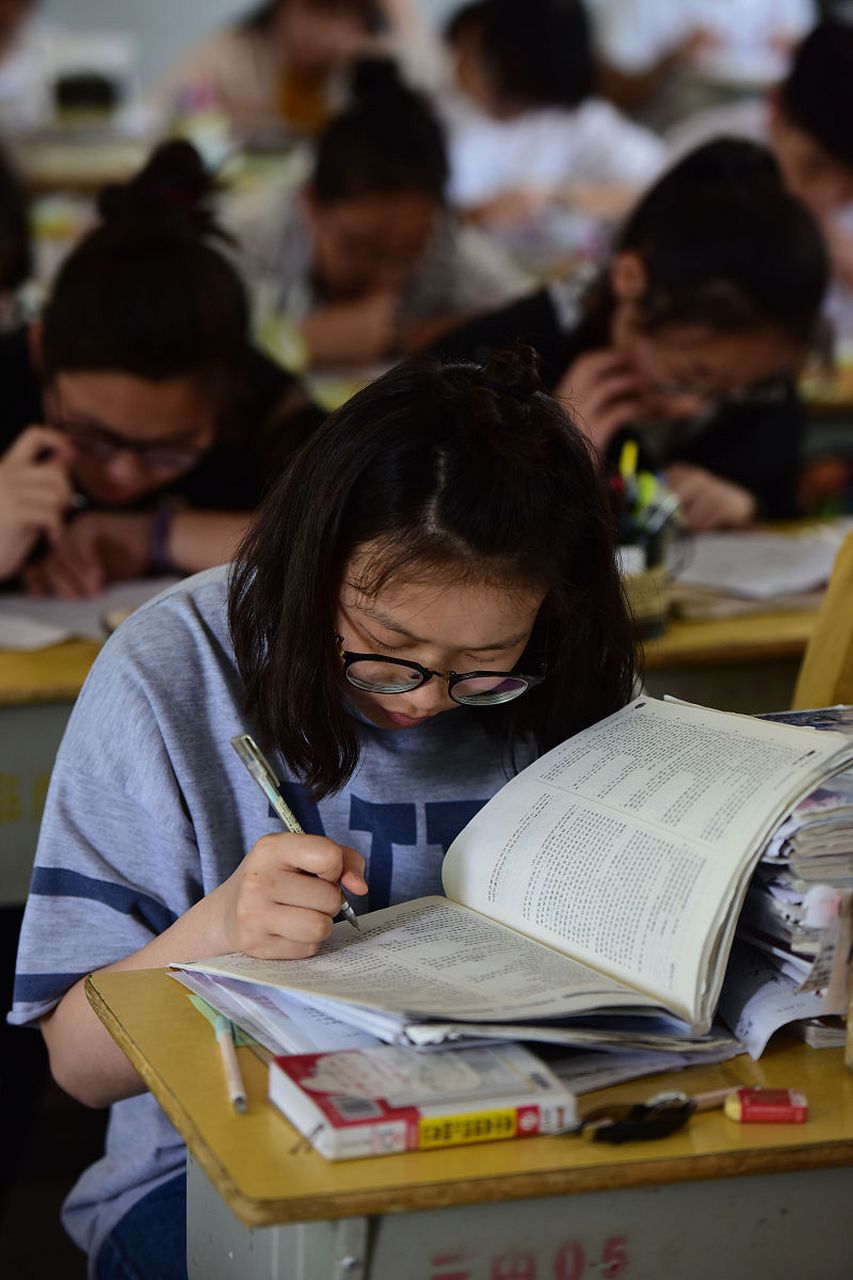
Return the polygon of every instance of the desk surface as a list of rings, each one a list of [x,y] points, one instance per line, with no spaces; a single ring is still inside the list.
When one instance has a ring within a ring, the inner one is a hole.
[[[198,1162],[237,1216],[249,1227],[667,1183],[686,1180],[853,1164],[853,1077],[844,1070],[841,1050],[812,1050],[791,1043],[768,1054],[757,1064],[744,1056],[721,1065],[650,1078],[591,1095],[597,1104],[604,1099],[646,1097],[666,1086],[697,1091],[740,1084],[801,1087],[807,1092],[812,1113],[807,1124],[798,1126],[738,1126],[716,1111],[695,1117],[686,1130],[665,1140],[610,1149],[573,1137],[527,1139],[335,1163],[297,1147],[298,1134],[266,1100],[266,1069],[248,1049],[239,1050],[249,1101],[248,1114],[236,1117],[228,1108],[218,1053],[209,1026],[191,1006],[185,989],[160,970],[97,974],[87,979],[87,995],[99,1015],[186,1140]]]
[[[101,646],[96,640],[68,640],[41,650],[29,651],[0,650],[0,706],[61,701],[74,701]]]
[[[776,612],[721,619],[695,620],[671,620],[662,636],[645,643],[645,665],[650,670],[684,666],[695,666],[753,662],[802,656],[815,623],[816,611]]]
[[[816,617],[813,612],[785,612],[727,619],[693,621],[673,620],[663,637],[645,642],[645,665],[650,670],[765,660],[802,656]],[[100,646],[96,641],[71,640],[37,651],[0,650],[0,706],[55,701],[70,701],[76,698]]]

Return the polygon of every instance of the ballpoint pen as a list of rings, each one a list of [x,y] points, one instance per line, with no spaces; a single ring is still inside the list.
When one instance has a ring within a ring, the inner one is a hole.
[[[252,737],[247,734],[240,734],[231,738],[231,744],[247,770],[267,797],[274,810],[291,834],[304,834],[303,829],[281,794],[279,781],[273,769]],[[360,930],[356,914],[341,889],[341,903],[340,912],[356,930]]]

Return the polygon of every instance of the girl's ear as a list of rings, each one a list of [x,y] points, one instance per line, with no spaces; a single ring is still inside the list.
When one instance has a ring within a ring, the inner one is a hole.
[[[622,251],[615,256],[610,266],[610,282],[612,291],[617,302],[636,302],[642,297],[646,290],[648,278],[645,266],[640,256],[632,251]]]

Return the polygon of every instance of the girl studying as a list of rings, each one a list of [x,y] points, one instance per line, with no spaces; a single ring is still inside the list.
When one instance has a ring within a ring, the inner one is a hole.
[[[557,282],[440,340],[441,352],[455,358],[477,358],[522,336],[542,355],[548,386],[568,404],[596,449],[608,463],[619,456],[626,431],[641,442],[652,464],[680,498],[686,526],[694,530],[743,526],[757,518],[793,516],[805,418],[793,382],[813,343],[828,275],[827,257],[820,231],[808,210],[784,188],[776,162],[764,148],[744,141],[724,140],[701,147],[672,168],[641,200],[620,230],[607,267],[593,279],[575,276]]]
[[[212,185],[193,147],[176,141],[157,150],[144,170],[126,185],[106,188],[100,199],[101,224],[87,234],[62,265],[40,323],[0,335],[0,378],[4,392],[0,426],[0,578],[23,573],[29,590],[74,596],[94,594],[112,579],[144,576],[147,572],[194,571],[223,561],[242,534],[262,492],[273,442],[266,431],[292,383],[287,375],[250,348],[248,304],[241,281],[219,246],[221,235],[207,208]]]
[[[526,359],[499,356],[488,365],[404,363],[355,396],[313,435],[281,473],[231,571],[214,570],[183,583],[134,615],[108,642],[75,709],[52,779],[19,955],[14,1021],[42,1025],[57,1081],[87,1105],[113,1107],[107,1156],[85,1174],[65,1205],[65,1226],[90,1255],[93,1276],[108,1276],[115,1252],[132,1250],[139,1217],[151,1222],[143,1257],[132,1256],[140,1276],[169,1276],[167,1256],[182,1267],[184,1150],[176,1135],[86,1002],[81,979],[92,969],[155,967],[233,950],[282,959],[312,956],[328,934],[345,890],[358,913],[439,891],[442,854],[465,823],[504,782],[539,753],[628,702],[635,682],[632,636],[614,560],[609,507],[583,438],[555,401],[542,392]],[[286,835],[229,743],[245,731],[255,737],[281,781],[286,802],[307,835]]]

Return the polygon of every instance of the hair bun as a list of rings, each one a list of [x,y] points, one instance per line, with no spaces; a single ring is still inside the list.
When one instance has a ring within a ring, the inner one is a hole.
[[[525,400],[537,392],[545,391],[540,374],[540,357],[533,347],[519,340],[512,347],[493,353],[483,368],[484,384],[492,390],[506,393]]]
[[[186,140],[172,140],[157,147],[141,171],[125,183],[108,184],[100,193],[97,204],[98,212],[105,223],[112,225],[134,223],[151,228],[152,222],[160,234],[167,224],[175,234],[193,238],[220,234],[209,206],[216,186],[206,169],[197,150]]]

